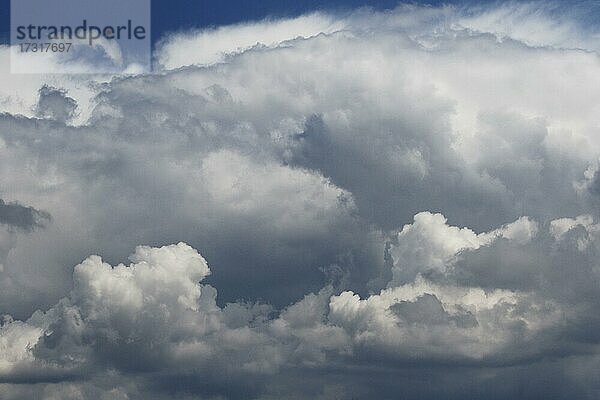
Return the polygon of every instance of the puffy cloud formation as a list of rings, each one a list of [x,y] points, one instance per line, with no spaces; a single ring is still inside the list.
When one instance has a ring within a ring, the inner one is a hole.
[[[561,5],[508,4],[475,8],[401,6],[385,13],[364,9],[342,15],[319,14],[176,34],[163,39],[156,50],[159,73],[118,76],[0,75],[0,197],[10,200],[0,204],[0,397],[8,399],[289,399],[496,398],[596,398],[600,388],[595,378],[600,367],[599,216],[599,63],[591,28],[583,25],[581,11],[561,12]],[[0,58],[5,64],[10,50],[0,48]]]
[[[525,216],[515,222],[490,232],[475,234],[471,229],[465,228],[460,229],[456,227],[446,225],[447,221],[443,215],[423,212],[415,215],[414,224],[406,225],[399,233],[397,239],[398,243],[393,249],[391,254],[396,264],[392,269],[393,278],[387,286],[392,286],[398,283],[412,282],[418,274],[426,274],[438,272],[444,273],[457,254],[464,250],[478,249],[483,246],[488,245],[498,238],[502,238],[525,243],[537,234],[537,224]]]
[[[583,235],[595,249],[600,244],[593,225],[578,233],[573,226],[562,234],[573,236],[569,245],[566,237],[554,238],[551,232],[537,233],[533,222],[523,219],[498,230],[478,235],[467,229],[448,226],[442,216],[424,213],[417,215],[413,224],[404,227],[392,255],[414,250],[404,246],[403,233],[415,231],[427,220],[438,220],[420,233],[420,243],[438,243],[441,236],[457,246],[445,247],[445,262],[433,257],[412,261],[419,273],[410,283],[396,284],[363,298],[351,291],[339,291],[329,285],[276,313],[272,307],[258,303],[230,303],[220,307],[216,302],[217,290],[203,282],[210,272],[206,260],[185,243],[157,248],[138,246],[128,267],[122,264],[112,267],[93,255],[74,268],[72,292],[47,311],[38,311],[23,323],[6,316],[0,330],[2,380],[17,386],[4,385],[4,389],[18,398],[24,391],[23,383],[46,383],[30,390],[44,397],[51,386],[48,382],[81,380],[85,383],[73,386],[85,397],[115,391],[132,398],[145,398],[150,390],[160,397],[191,395],[207,398],[216,393],[231,398],[275,396],[279,381],[291,373],[308,375],[334,367],[349,376],[373,367],[400,368],[453,365],[465,368],[505,369],[532,365],[547,357],[581,356],[581,346],[598,340],[585,317],[599,304],[597,298],[584,299],[572,293],[573,289],[594,291],[600,275],[591,251],[578,245]],[[460,272],[468,269],[466,250],[485,260],[490,269],[499,264],[488,253],[505,244],[531,257],[536,255],[529,246],[542,247],[551,259],[571,252],[586,279],[594,281],[586,285],[575,278],[566,282],[551,270],[564,264],[543,259],[547,282],[534,283],[520,290],[462,284]],[[434,276],[426,273],[443,264],[447,269]],[[365,397],[378,394],[362,387]],[[326,378],[318,383],[326,392]],[[555,219],[550,227],[565,223]],[[563,294],[557,286],[567,286]]]

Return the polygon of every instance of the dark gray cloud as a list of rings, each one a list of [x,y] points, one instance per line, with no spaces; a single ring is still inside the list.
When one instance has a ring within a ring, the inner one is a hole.
[[[36,228],[42,227],[52,218],[48,212],[38,210],[30,206],[24,206],[16,202],[6,202],[2,199],[0,199],[0,223],[9,227],[25,231],[31,231]]]
[[[470,311],[461,310],[455,315],[451,315],[444,309],[443,305],[435,295],[426,293],[418,298],[413,302],[404,301],[394,304],[389,308],[393,313],[400,318],[402,322],[409,323],[421,323],[426,325],[447,324],[453,322],[461,327],[474,327],[478,324],[476,319]]]
[[[36,111],[38,115],[43,118],[49,118],[64,123],[69,122],[75,115],[77,104],[75,100],[67,95],[66,90],[44,85],[39,91],[39,98]]]

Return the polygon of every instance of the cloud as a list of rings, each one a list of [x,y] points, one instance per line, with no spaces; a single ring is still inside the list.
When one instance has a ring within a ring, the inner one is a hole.
[[[45,85],[39,90],[40,96],[37,107],[37,112],[39,116],[53,119],[65,123],[70,121],[74,117],[77,105],[76,101],[68,96],[65,90],[58,89]]]
[[[147,390],[169,393],[223,394],[227,397],[240,398],[250,393],[268,394],[274,380],[285,379],[292,370],[303,374],[335,365],[343,371],[377,365],[403,366],[452,365],[462,368],[513,368],[530,365],[549,355],[578,355],[580,345],[596,339],[576,336],[576,323],[587,314],[555,291],[537,287],[493,289],[474,285],[475,279],[467,280],[468,286],[455,279],[455,269],[465,268],[461,261],[466,256],[463,244],[446,250],[448,255],[442,262],[446,268],[440,276],[424,277],[419,274],[412,282],[394,284],[363,299],[351,291],[338,292],[333,286],[327,286],[277,313],[265,304],[231,303],[223,307],[216,304],[217,290],[203,282],[211,274],[207,262],[190,246],[181,243],[158,248],[140,246],[131,257],[131,265],[110,266],[97,256],[90,256],[75,268],[73,274],[74,286],[69,295],[45,312],[37,311],[23,323],[6,316],[0,331],[2,381],[39,383],[44,384],[74,378],[108,395],[98,378],[113,380],[133,378],[141,393],[124,388],[110,389],[141,396]],[[480,247],[471,246],[469,252],[483,252],[504,241],[523,247],[538,239],[533,222],[523,219],[496,230],[476,235],[466,228],[460,229],[446,225],[443,216],[416,216],[413,226],[405,226],[401,232],[409,232],[427,217],[439,219],[439,226],[423,233],[417,244],[434,243],[439,231],[455,237],[486,238]],[[203,384],[181,383],[181,378],[203,376]],[[430,264],[431,257],[414,261],[424,272]],[[401,234],[397,242],[410,244],[413,239]],[[568,251],[582,252],[573,241]],[[506,268],[492,260],[484,265]],[[86,387],[78,384],[70,388],[84,392]],[[142,376],[152,376],[150,385]],[[565,316],[573,321],[566,325]],[[597,300],[589,299],[595,308]],[[542,235],[544,241],[552,236]]]
[[[179,371],[181,375],[191,370],[224,369],[234,374],[274,374],[281,368],[295,366],[312,367],[322,365],[331,357],[346,357],[365,346],[389,345],[402,353],[414,347],[415,343],[396,340],[409,333],[418,344],[425,340],[408,326],[398,325],[386,310],[390,306],[394,307],[394,313],[410,324],[416,322],[407,317],[406,304],[422,306],[426,291],[436,291],[454,311],[450,319],[439,321],[428,311],[429,319],[422,319],[418,322],[429,329],[441,322],[460,330],[472,328],[475,317],[471,315],[470,324],[455,321],[468,320],[469,311],[461,307],[470,307],[476,315],[500,307],[494,314],[496,319],[518,300],[517,294],[499,292],[487,297],[482,291],[437,288],[423,281],[383,292],[363,301],[351,292],[344,292],[328,300],[331,288],[309,295],[274,319],[269,319],[268,309],[251,311],[253,306],[236,305],[246,308],[246,321],[240,325],[240,312],[236,310],[236,323],[231,325],[232,305],[221,309],[215,304],[216,291],[212,287],[197,283],[206,277],[209,271],[204,259],[189,246],[181,244],[158,248],[139,247],[131,258],[132,265],[111,267],[95,256],[90,257],[74,269],[74,287],[70,295],[45,313],[37,312],[24,323],[7,319],[2,328],[4,379],[15,378],[46,381],[53,375],[85,375],[98,368],[115,368],[122,373]],[[405,334],[379,336],[376,332],[387,324]],[[436,305],[440,316],[446,315],[439,300]],[[401,354],[400,358],[411,358],[410,354]],[[460,343],[460,336],[449,340]],[[36,372],[27,376],[27,369]]]
[[[524,217],[491,232],[476,234],[469,228],[459,228],[447,225],[447,220],[442,214],[432,214],[428,212],[422,212],[414,216],[414,223],[405,225],[398,234],[397,245],[392,246],[391,254],[395,261],[395,265],[392,269],[393,279],[389,282],[389,286],[413,281],[418,274],[445,273],[446,269],[460,252],[470,250],[475,250],[492,243],[499,238],[503,238],[527,244],[536,235],[538,228],[536,222]]]
[[[0,207],[0,313],[4,315],[0,329],[0,398],[146,399],[251,398],[513,398],[518,397],[595,398],[598,360],[598,233],[599,87],[597,54],[577,16],[536,4],[514,4],[476,8],[400,6],[385,13],[364,9],[342,15],[318,13],[293,19],[269,20],[202,31],[176,33],[164,39],[157,50],[160,73],[122,76],[13,76],[0,72],[0,186],[4,200]],[[0,59],[5,60],[10,50],[0,48]]]
[[[276,46],[290,39],[306,38],[325,33],[331,33],[343,29],[344,23],[330,16],[317,13],[291,19],[287,19],[238,24],[197,31],[184,31],[164,37],[158,45],[158,51],[154,56],[159,67],[165,69],[172,69],[192,65],[209,65],[223,61],[228,57],[248,50],[254,47],[267,47]]]
[[[46,212],[37,210],[32,207],[26,207],[15,202],[13,203],[6,203],[4,200],[0,199],[0,224],[6,225],[10,228],[14,228],[26,231],[30,231],[36,228],[43,227],[45,222],[50,221],[50,214]]]
[[[219,384],[219,375],[225,371],[236,376],[274,374],[283,364],[309,361],[293,352],[302,333],[285,328],[285,318],[269,321],[270,308],[257,305],[232,304],[220,309],[215,303],[216,289],[200,283],[210,272],[204,259],[190,246],[181,243],[160,248],[138,247],[129,266],[120,265],[112,267],[96,256],[89,257],[74,269],[74,287],[70,295],[44,313],[38,311],[24,323],[7,318],[1,328],[0,341],[2,345],[2,380],[14,381],[47,382],[73,375],[85,380],[95,372],[108,373],[112,370],[125,374],[147,373],[156,374],[156,379],[167,382],[172,374],[181,375],[203,373],[211,377],[205,390]],[[302,308],[309,307],[305,312],[307,339],[336,332],[335,328],[322,327],[310,336],[314,311],[309,305],[312,301],[312,295],[286,312],[292,326],[302,325]],[[336,340],[331,338],[321,343],[312,343],[311,356],[318,358],[320,349],[335,348]]]

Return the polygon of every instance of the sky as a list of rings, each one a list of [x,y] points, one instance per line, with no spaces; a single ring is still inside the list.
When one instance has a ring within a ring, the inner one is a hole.
[[[243,4],[236,7],[205,3],[195,12],[179,4],[169,9],[153,6],[153,72],[141,72],[126,63],[109,43],[98,44],[122,70],[95,74],[94,59],[83,59],[76,74],[11,74],[9,45],[0,45],[0,398],[57,400],[352,399],[597,399],[600,394],[600,160],[600,44],[593,3],[536,2],[384,5],[361,9],[356,2],[324,7],[312,2]],[[62,66],[60,55],[34,59],[44,67]]]
[[[344,11],[363,6],[368,6],[380,9],[394,8],[396,1],[380,0],[376,1],[362,0],[335,0],[324,3],[316,0],[278,1],[269,0],[263,1],[216,1],[212,0],[206,1],[181,0],[171,1],[152,0],[151,4],[153,16],[152,25],[153,42],[157,41],[166,33],[185,29],[217,26],[253,20],[259,20],[268,17],[294,17],[306,12],[321,10],[335,10]],[[0,0],[0,31],[7,42],[10,20],[10,0]]]
[[[292,17],[312,11],[326,11],[345,12],[360,7],[369,7],[379,10],[384,10],[394,8],[398,2],[393,0],[331,0],[326,2],[315,0],[278,0],[250,1],[228,0],[221,1],[211,0],[178,0],[172,1],[152,0],[152,38],[154,43],[167,33],[186,29],[211,27],[262,19],[269,17]],[[10,0],[0,0],[0,36],[5,44],[8,40],[10,21]],[[432,5],[465,3],[465,1],[458,0],[440,1],[434,0],[425,2],[413,2]]]

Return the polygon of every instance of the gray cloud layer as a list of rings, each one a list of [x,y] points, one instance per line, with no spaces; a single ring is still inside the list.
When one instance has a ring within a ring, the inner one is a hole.
[[[599,367],[600,229],[598,209],[600,69],[597,55],[575,22],[534,5],[511,5],[472,11],[404,6],[386,14],[365,10],[343,17],[315,14],[299,18],[181,34],[166,38],[157,52],[160,74],[117,77],[44,77],[2,82],[14,90],[0,99],[0,186],[3,198],[17,199],[36,208],[0,202],[0,316],[0,397],[8,399],[197,399],[596,398],[600,388],[595,378]]]

